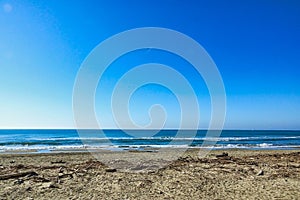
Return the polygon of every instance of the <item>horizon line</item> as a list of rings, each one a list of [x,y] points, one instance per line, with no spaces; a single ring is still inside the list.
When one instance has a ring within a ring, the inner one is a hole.
[[[153,129],[142,129],[132,128],[134,129],[128,128],[124,129],[114,128],[101,128],[103,129],[97,128],[55,128],[40,128],[28,127],[26,128],[0,128],[0,130],[134,130],[138,131],[153,130],[188,130],[207,131],[209,130],[214,131],[256,131],[300,131],[300,129],[268,129],[260,128],[262,129],[246,128],[233,128],[215,129],[202,128],[196,129],[190,129],[186,128],[182,129],[174,128]]]

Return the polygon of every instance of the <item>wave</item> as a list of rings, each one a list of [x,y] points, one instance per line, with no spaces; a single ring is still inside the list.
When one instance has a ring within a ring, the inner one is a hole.
[[[122,149],[120,150],[135,148],[135,149],[144,148],[201,148],[224,149],[232,148],[259,149],[274,149],[279,148],[283,149],[290,148],[300,148],[300,132],[294,132],[290,134],[289,132],[270,132],[269,134],[263,133],[252,133],[240,131],[232,132],[226,132],[219,137],[205,137],[205,134],[200,133],[193,137],[187,133],[179,135],[173,134],[175,132],[165,132],[155,135],[140,134],[136,137],[129,135],[125,135],[121,132],[110,132],[106,135],[90,134],[91,133],[79,135],[74,132],[52,133],[47,131],[42,134],[30,131],[28,133],[12,134],[5,133],[4,135],[0,135],[0,152],[11,151],[24,151],[31,150],[35,151],[46,150],[52,151],[59,150],[83,150],[91,148],[100,149]],[[204,144],[207,146],[202,146]]]
[[[241,141],[246,140],[244,141],[251,140],[285,140],[296,139],[300,139],[300,136],[260,136],[255,137],[194,137],[196,138],[190,137],[71,137],[65,138],[67,137],[47,138],[24,138],[23,141],[73,141],[88,140],[92,140],[97,141],[97,140],[101,141],[108,140],[163,140],[161,141],[165,140],[167,141],[172,140],[201,141]]]
[[[245,144],[247,145],[237,144],[218,145],[210,146],[202,146],[180,145],[62,145],[58,146],[52,145],[35,145],[31,146],[27,145],[18,145],[4,146],[0,146],[0,150],[1,152],[10,151],[24,151],[37,150],[35,151],[44,150],[54,151],[65,150],[78,150],[101,149],[114,149],[127,150],[134,149],[157,148],[184,148],[207,149],[291,149],[300,148],[300,145],[275,145],[268,143],[260,143],[258,144]]]

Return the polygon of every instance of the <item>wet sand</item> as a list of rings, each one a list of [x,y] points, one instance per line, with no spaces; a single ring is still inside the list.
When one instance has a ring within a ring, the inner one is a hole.
[[[127,156],[133,158],[137,166],[122,168],[123,159],[117,159],[122,152],[101,152],[102,158],[113,156],[112,165],[108,166],[97,160],[89,153],[80,152],[74,153],[22,154],[0,154],[0,199],[300,199],[300,150],[269,150],[261,150],[257,151],[243,150],[212,151],[203,158],[198,158],[198,150],[190,150],[175,161],[170,163],[166,161],[164,166],[160,169],[153,163],[142,165],[143,158],[159,155],[155,152],[126,152]]]

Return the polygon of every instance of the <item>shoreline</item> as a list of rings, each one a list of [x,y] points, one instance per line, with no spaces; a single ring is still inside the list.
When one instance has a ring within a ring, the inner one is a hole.
[[[129,152],[133,151],[140,152],[152,152],[159,151],[159,149],[174,149],[176,152],[176,149],[183,149],[187,151],[242,151],[295,151],[300,150],[300,146],[286,147],[280,147],[282,148],[274,147],[275,148],[269,147],[261,148],[257,147],[241,148],[212,148],[190,147],[185,148],[175,147],[150,147],[152,146],[141,147],[119,146],[121,147],[117,147],[85,148],[77,148],[55,149],[30,149],[18,150],[20,149],[12,150],[6,150],[0,151],[0,155],[7,154],[16,154],[14,155],[23,154],[48,154],[71,153],[90,153],[95,151],[106,152]]]
[[[212,150],[205,157],[199,158],[197,149],[189,149],[176,159],[160,167],[152,168],[156,163],[151,161],[151,156],[163,162],[164,157],[154,152],[116,152],[106,151],[98,152],[102,159],[98,160],[88,152],[72,152],[28,154],[0,154],[0,192],[0,199],[48,199],[52,198],[69,199],[146,199],[226,199],[230,198],[237,199],[270,199],[274,198],[283,199],[295,199],[300,198],[300,150],[238,150],[234,149],[228,150]],[[131,157],[136,166],[129,165],[123,161]],[[115,167],[104,163],[106,157],[115,163]],[[127,169],[121,168],[124,164]],[[146,159],[147,163],[142,162]]]

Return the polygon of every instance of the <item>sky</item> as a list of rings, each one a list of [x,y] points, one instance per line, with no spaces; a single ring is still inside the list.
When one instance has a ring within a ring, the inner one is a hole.
[[[214,61],[222,77],[226,91],[227,109],[224,129],[300,129],[300,0],[262,0],[226,1],[218,0],[206,1],[152,0],[102,1],[82,0],[66,1],[52,0],[46,1],[16,0],[0,0],[0,128],[76,128],[73,117],[72,102],[73,86],[82,63],[89,54],[99,43],[116,34],[126,30],[142,27],[161,27],[175,30],[187,35],[202,45]],[[176,69],[187,78],[194,87],[200,108],[200,128],[207,128],[210,120],[210,97],[206,86],[202,79],[186,61],[175,55],[154,49],[132,52],[116,60],[108,69],[103,79],[99,83],[95,97],[96,114],[103,128],[116,128],[110,108],[109,94],[124,72],[137,65],[150,62],[163,63]],[[137,124],[143,126],[149,123],[148,109],[154,104],[162,104],[167,114],[166,128],[177,128],[180,118],[180,109],[176,96],[167,88],[153,83],[139,88],[132,96],[129,102],[131,117]],[[183,91],[181,95],[190,96]],[[161,76],[167,78],[167,74]]]

